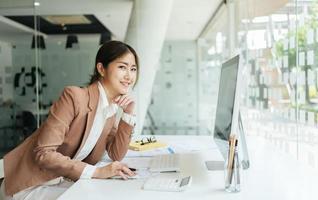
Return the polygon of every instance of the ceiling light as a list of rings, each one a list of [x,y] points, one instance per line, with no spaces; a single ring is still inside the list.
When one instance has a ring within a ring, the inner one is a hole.
[[[84,15],[48,15],[47,16],[43,16],[41,17],[52,24],[59,25],[70,25],[81,24],[85,25],[92,24],[92,21]]]
[[[38,2],[34,2],[34,6],[40,6],[40,3]]]

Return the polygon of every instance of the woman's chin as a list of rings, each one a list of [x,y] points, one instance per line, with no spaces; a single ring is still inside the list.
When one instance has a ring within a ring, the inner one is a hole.
[[[123,89],[120,89],[119,93],[122,95],[128,94],[129,90],[129,88],[125,89],[127,88]]]

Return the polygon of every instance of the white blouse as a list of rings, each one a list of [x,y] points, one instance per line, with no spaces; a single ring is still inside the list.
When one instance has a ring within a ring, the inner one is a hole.
[[[83,147],[79,152],[77,155],[75,155],[74,159],[78,160],[82,160],[86,158],[93,149],[95,146],[101,134],[105,124],[106,120],[115,114],[117,113],[118,107],[116,104],[109,104],[105,91],[101,83],[99,81],[98,83],[98,87],[100,95],[96,113],[93,123],[93,124],[87,139]],[[96,168],[97,167],[89,164],[87,164],[82,173],[80,177],[80,179],[90,179],[95,171]],[[134,116],[123,113],[122,119],[127,123],[133,126],[135,125],[134,121]]]

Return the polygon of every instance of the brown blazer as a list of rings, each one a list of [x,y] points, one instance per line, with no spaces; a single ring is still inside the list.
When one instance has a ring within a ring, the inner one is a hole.
[[[29,137],[21,144],[13,150],[4,156],[4,161],[5,187],[7,195],[12,195],[22,190],[32,186],[40,185],[45,182],[61,176],[68,178],[74,181],[78,180],[83,170],[87,163],[94,165],[100,160],[105,150],[107,150],[109,157],[114,160],[121,160],[127,152],[130,136],[133,128],[121,119],[116,132],[115,123],[115,115],[107,119],[102,133],[96,145],[92,151],[83,161],[71,160],[83,146],[87,138],[93,123],[98,103],[99,95],[99,91],[96,82],[85,88],[73,87],[66,87],[58,100],[54,103],[50,109],[49,115],[46,121]]]

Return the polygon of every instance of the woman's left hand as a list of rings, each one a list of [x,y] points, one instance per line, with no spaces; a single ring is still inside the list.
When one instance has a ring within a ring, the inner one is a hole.
[[[127,94],[123,95],[121,95],[117,97],[114,99],[114,103],[115,103],[120,107],[122,108],[125,113],[130,114],[134,114],[135,101],[133,97],[131,95]]]

